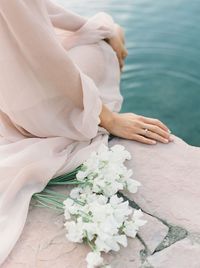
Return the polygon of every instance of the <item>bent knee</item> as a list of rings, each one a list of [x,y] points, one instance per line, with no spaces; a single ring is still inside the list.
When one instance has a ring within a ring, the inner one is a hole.
[[[77,64],[80,69],[87,75],[94,80],[94,82],[98,85],[102,80],[104,76],[105,70],[105,65],[109,63],[106,62],[107,57],[106,53],[110,53],[110,50],[105,47],[107,46],[102,45],[101,46],[100,43],[98,43],[94,44],[77,46],[69,50],[68,53],[69,56],[75,64]]]

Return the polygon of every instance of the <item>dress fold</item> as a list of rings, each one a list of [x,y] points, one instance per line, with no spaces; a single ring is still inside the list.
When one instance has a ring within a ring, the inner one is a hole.
[[[11,251],[23,230],[31,198],[34,193],[42,191],[50,179],[73,170],[85,161],[91,152],[98,149],[101,143],[108,144],[108,132],[99,126],[100,121],[99,116],[104,102],[112,111],[119,111],[121,107],[122,97],[119,90],[120,72],[118,61],[113,49],[103,40],[113,34],[115,25],[111,17],[105,13],[100,13],[91,18],[84,20],[79,29],[72,31],[72,25],[80,25],[81,18],[63,9],[58,9],[53,4],[53,12],[61,14],[61,19],[55,20],[55,16],[50,15],[47,6],[47,0],[0,0],[0,136],[0,265],[4,262]],[[73,17],[74,24],[70,22]]]

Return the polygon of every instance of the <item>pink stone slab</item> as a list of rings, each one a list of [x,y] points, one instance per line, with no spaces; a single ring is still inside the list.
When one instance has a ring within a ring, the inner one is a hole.
[[[200,245],[192,242],[188,239],[184,239],[157,253],[147,258],[149,264],[153,266],[155,268],[199,268],[200,266]]]
[[[155,252],[154,251],[163,240],[167,234],[168,232],[168,227],[162,223],[162,222],[151,216],[145,213],[143,219],[147,220],[147,223],[143,226],[140,229],[138,233],[138,234],[142,239],[146,245],[151,254],[152,253]]]
[[[111,264],[112,268],[137,268],[141,267],[142,262],[141,264],[140,251],[145,249],[141,242],[136,238],[133,239],[128,239],[128,246],[125,248],[122,247],[120,251],[118,252],[113,252],[106,255],[108,256],[104,256],[106,261]]]
[[[75,268],[86,268],[85,257],[90,250],[88,246],[81,244],[70,243],[65,237],[65,230],[63,227],[63,216],[51,210],[44,208],[40,208],[31,206],[29,212],[26,224],[22,234],[20,238],[9,257],[1,268]],[[133,239],[129,239],[129,244],[127,248],[122,248],[120,252],[105,254],[105,259],[114,266],[111,267],[120,268],[128,268],[139,267],[140,263],[140,250],[144,249],[144,248],[140,241],[137,238]]]
[[[142,184],[139,190],[136,194],[126,194],[129,198],[133,200],[145,211],[161,218],[172,224],[178,225],[190,231],[200,232],[200,148],[196,147],[190,146],[180,139],[174,136],[175,141],[168,144],[145,145],[132,141],[133,142],[116,138],[110,142],[111,146],[118,143],[123,145],[132,153],[132,160],[127,161],[127,166],[133,169],[135,179],[139,180]]]

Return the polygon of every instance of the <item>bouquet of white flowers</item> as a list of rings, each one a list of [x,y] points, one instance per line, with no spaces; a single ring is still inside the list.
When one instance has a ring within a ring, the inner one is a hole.
[[[66,235],[67,239],[73,242],[80,243],[85,242],[91,247],[92,251],[87,255],[86,260],[88,264],[88,268],[99,267],[111,267],[105,264],[101,256],[101,252],[120,251],[120,245],[127,247],[127,237],[135,238],[140,226],[144,225],[147,221],[140,219],[143,215],[142,210],[133,210],[129,205],[129,201],[124,201],[122,197],[117,196],[118,190],[126,190],[135,193],[141,184],[138,181],[131,179],[132,174],[132,170],[128,169],[123,163],[131,158],[130,154],[122,145],[116,145],[109,148],[103,144],[97,152],[93,152],[89,158],[76,170],[69,174],[58,177],[50,181],[49,185],[72,184],[77,184],[79,185],[72,189],[68,197],[62,202],[63,196],[47,189],[45,190],[45,194],[36,194],[35,198],[42,204],[48,203],[63,211],[66,220],[65,225],[67,234]]]

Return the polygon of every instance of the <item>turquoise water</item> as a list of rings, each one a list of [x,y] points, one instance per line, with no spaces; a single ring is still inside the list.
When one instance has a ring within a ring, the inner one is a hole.
[[[126,61],[126,65],[122,77],[121,89],[124,97],[123,112],[129,111],[151,117],[158,118],[167,124],[174,134],[178,135],[191,145],[200,146],[200,124],[199,120],[200,116],[200,25],[200,0],[175,0],[171,1],[161,0],[128,0],[124,1],[114,0],[72,0],[74,1],[56,0],[58,2],[74,11],[78,12],[83,15],[89,16],[99,11],[105,11],[110,13],[118,23],[122,25],[125,30],[129,55]]]

